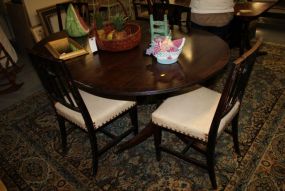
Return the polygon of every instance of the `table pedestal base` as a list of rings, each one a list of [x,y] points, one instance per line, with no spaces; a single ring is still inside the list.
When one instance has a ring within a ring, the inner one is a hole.
[[[119,145],[118,148],[117,153],[123,152],[125,150],[133,147],[141,143],[151,136],[154,133],[154,129],[151,123],[151,121],[145,128],[134,137],[127,141]]]

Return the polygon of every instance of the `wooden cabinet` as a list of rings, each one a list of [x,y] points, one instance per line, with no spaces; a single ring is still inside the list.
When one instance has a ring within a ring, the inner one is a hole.
[[[4,5],[6,5],[8,15],[10,19],[13,30],[15,37],[16,45],[16,49],[22,52],[26,52],[27,49],[31,49],[34,44],[34,42],[30,29],[28,20],[25,11],[23,4],[19,3],[16,3],[8,2]]]

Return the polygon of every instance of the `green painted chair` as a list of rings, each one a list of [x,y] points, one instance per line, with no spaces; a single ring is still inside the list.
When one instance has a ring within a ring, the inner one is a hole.
[[[154,20],[153,14],[151,14],[150,17],[150,27],[151,37],[151,41],[153,41],[153,39],[157,36],[167,36],[171,33],[170,32],[168,24],[167,16],[165,13],[164,18],[163,20]]]

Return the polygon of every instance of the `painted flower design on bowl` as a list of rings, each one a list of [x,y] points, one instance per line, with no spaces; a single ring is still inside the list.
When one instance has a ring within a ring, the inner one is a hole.
[[[169,36],[159,36],[155,38],[151,44],[150,48],[147,49],[146,54],[155,56],[157,59],[158,63],[163,64],[171,64],[177,62],[179,56],[182,51],[185,42],[185,38],[178,39],[172,40],[171,39]]]

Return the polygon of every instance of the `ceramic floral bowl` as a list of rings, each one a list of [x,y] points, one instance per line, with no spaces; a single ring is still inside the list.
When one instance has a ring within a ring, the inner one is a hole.
[[[155,57],[157,58],[157,62],[161,64],[172,64],[176,62],[177,62],[178,58],[182,51],[184,43],[185,43],[185,38],[173,40],[169,39],[171,38],[167,36],[159,36],[161,37],[156,37],[151,44],[151,47],[148,49],[147,50],[146,54],[151,55],[151,54]]]
[[[171,52],[159,52],[155,55],[153,55],[157,58],[157,62],[161,64],[171,64],[177,62],[179,56],[182,51],[182,49],[177,50],[179,51]]]

